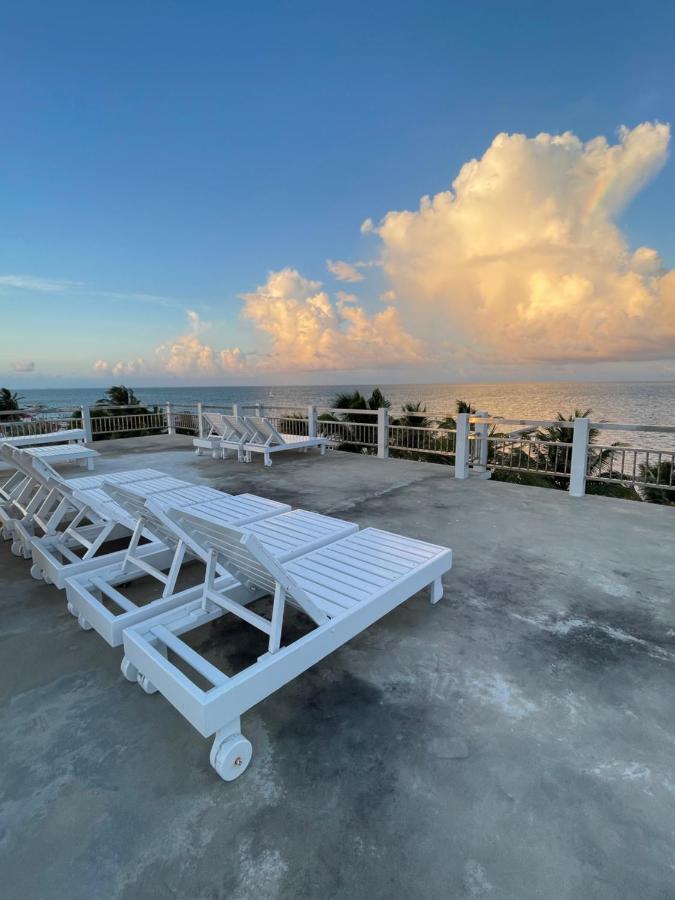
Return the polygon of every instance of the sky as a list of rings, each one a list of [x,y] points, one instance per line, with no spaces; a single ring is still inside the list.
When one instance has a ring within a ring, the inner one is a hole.
[[[0,11],[0,384],[13,388],[130,385],[407,383],[477,381],[675,379],[675,163],[670,159],[671,123],[675,123],[675,3],[396,2],[288,3],[53,2],[21,1]]]

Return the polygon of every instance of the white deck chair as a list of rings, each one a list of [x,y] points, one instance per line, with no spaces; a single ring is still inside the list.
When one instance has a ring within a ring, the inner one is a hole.
[[[244,456],[244,451],[243,447],[246,441],[251,439],[252,433],[244,424],[242,418],[223,414],[205,413],[204,418],[209,423],[210,429],[208,438],[197,438],[193,440],[197,453],[206,446],[210,446],[214,459],[219,455],[224,458],[227,450],[233,450],[237,452],[238,460],[243,462]]]
[[[104,488],[137,522],[136,530],[122,563],[90,571],[79,577],[67,579],[66,585],[68,608],[85,630],[93,628],[112,646],[121,646],[124,628],[181,604],[199,593],[199,587],[190,591],[175,593],[176,581],[186,555],[206,562],[208,551],[181,532],[160,512],[168,507],[208,512],[220,522],[242,525],[289,511],[288,505],[249,494],[234,496],[206,487],[195,486],[165,493],[155,493],[148,500],[136,485],[120,486],[111,485]],[[162,585],[161,594],[138,606],[116,588],[121,585],[148,575]],[[166,551],[153,557],[138,557],[136,539],[143,528],[147,528],[162,541]],[[227,575],[224,569],[218,574]]]
[[[250,462],[252,452],[256,452],[264,454],[264,466],[272,466],[271,453],[289,450],[306,450],[313,447],[319,448],[321,455],[325,454],[328,441],[325,437],[310,437],[298,435],[281,434],[266,417],[252,417],[245,417],[244,421],[255,434],[254,440],[247,442],[244,447],[245,453],[245,461]]]
[[[23,535],[33,559],[31,576],[63,589],[67,577],[117,561],[123,557],[124,549],[111,550],[105,545],[121,538],[128,540],[134,531],[137,522],[98,485],[79,490],[76,485],[57,485],[63,496],[42,529],[42,537],[29,533]],[[149,497],[152,493],[188,486],[187,482],[157,473],[152,478],[124,480],[124,473],[104,477],[120,483],[134,483]],[[151,554],[163,551],[163,544],[147,529],[143,535],[147,543],[138,548],[138,553]],[[62,530],[58,528],[59,511],[64,509],[75,510],[75,515]],[[15,536],[20,534],[21,526],[17,525]]]
[[[252,755],[251,743],[239,733],[242,714],[426,586],[430,587],[432,604],[443,597],[441,578],[452,566],[451,550],[370,527],[283,563],[278,561],[255,535],[199,517],[188,511],[170,510],[166,513],[184,530],[210,549],[201,604],[218,606],[263,632],[268,638],[267,652],[251,665],[229,678],[177,636],[193,628],[196,617],[181,608],[127,629],[124,633],[126,678],[138,673],[169,700],[205,738],[215,733],[210,762],[221,777],[229,781],[243,773]],[[217,563],[228,569],[244,588],[248,586],[254,597],[264,593],[274,598],[269,619],[247,608],[244,599],[217,588],[214,569]],[[287,601],[301,608],[315,625],[307,634],[284,645],[283,618]],[[169,650],[180,660],[181,668],[166,657]],[[186,665],[196,676],[185,673]]]
[[[238,444],[239,438],[236,436],[231,427],[224,419],[223,414],[213,413],[204,413],[203,417],[209,426],[209,433],[204,437],[197,437],[192,440],[196,455],[201,455],[202,450],[209,449],[214,459],[224,455],[225,450],[223,446],[223,441],[228,441],[234,437]]]
[[[67,498],[75,488],[80,489],[95,487],[101,484],[104,477],[114,477],[126,482],[159,477],[164,474],[154,469],[137,469],[106,476],[100,475],[71,479],[64,478],[43,459],[25,450],[0,444],[0,458],[17,470],[2,487],[7,497],[0,507],[0,524],[3,538],[8,540],[14,538],[13,553],[28,557],[28,546],[32,530],[32,517],[37,511],[44,519],[49,515],[55,515],[54,523],[71,518],[74,514],[73,504],[68,503]],[[14,536],[15,526],[18,532]]]

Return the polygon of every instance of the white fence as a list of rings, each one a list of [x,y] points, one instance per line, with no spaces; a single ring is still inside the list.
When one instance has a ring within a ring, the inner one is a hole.
[[[83,428],[87,441],[161,433],[204,434],[209,429],[203,415],[210,410],[232,414],[267,416],[281,433],[327,437],[334,447],[383,457],[394,456],[447,463],[453,467],[454,478],[462,479],[496,469],[536,475],[568,481],[570,495],[583,497],[588,481],[632,487],[642,493],[659,490],[675,498],[675,450],[658,449],[591,442],[591,429],[602,429],[603,436],[616,431],[618,439],[636,432],[675,436],[675,427],[596,422],[581,417],[571,421],[506,419],[486,414],[463,414],[433,422],[423,413],[405,413],[398,419],[388,409],[356,410],[310,406],[303,408],[284,406],[227,404],[217,407],[199,403],[148,408],[97,405],[76,410],[24,410],[0,414],[0,437],[43,435],[62,429]],[[554,428],[564,435],[566,440],[548,440],[546,429]]]

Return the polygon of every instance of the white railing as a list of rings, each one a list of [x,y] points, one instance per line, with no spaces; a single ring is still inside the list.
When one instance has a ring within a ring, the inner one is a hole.
[[[583,496],[587,482],[612,483],[634,488],[642,498],[675,497],[675,449],[639,447],[609,443],[612,432],[619,437],[659,434],[657,443],[675,436],[675,426],[594,422],[582,417],[572,421],[509,419],[481,413],[455,415],[456,428],[447,427],[448,419],[430,419],[423,413],[417,418],[409,412],[405,420],[397,420],[388,409],[360,410],[310,406],[303,408],[285,405],[225,403],[221,405],[185,404],[156,407],[84,406],[79,410],[19,410],[0,413],[0,437],[37,436],[72,428],[84,429],[86,440],[159,433],[201,435],[209,431],[203,414],[211,410],[236,415],[267,416],[279,432],[299,436],[325,436],[333,447],[359,451],[386,458],[390,455],[409,459],[445,461],[454,467],[454,476],[460,479],[494,470],[505,470],[565,480],[572,496]],[[550,440],[544,430],[554,428],[560,431],[566,440]],[[594,443],[592,429],[599,429],[604,442]]]

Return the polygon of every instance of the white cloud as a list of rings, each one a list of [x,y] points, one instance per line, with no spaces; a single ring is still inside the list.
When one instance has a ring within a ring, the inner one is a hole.
[[[118,361],[112,368],[112,375],[116,376],[135,375],[139,374],[145,369],[145,363],[143,358],[138,358],[126,361]]]
[[[6,275],[0,276],[0,289],[5,287],[42,292],[58,292],[81,286],[83,282],[51,279],[46,279],[29,275]]]
[[[267,339],[269,346],[256,364],[257,369],[277,372],[320,369],[345,370],[350,368],[399,366],[423,361],[425,357],[422,343],[403,329],[397,310],[391,307],[370,316],[348,296],[333,302],[318,282],[303,278],[297,270],[287,268],[269,275],[267,282],[244,296],[245,304],[243,314]]]
[[[372,218],[368,217],[360,226],[360,230],[363,235],[373,233],[376,229],[375,225]]]
[[[657,251],[643,246],[631,253],[615,218],[665,163],[669,139],[668,125],[644,123],[631,130],[620,129],[618,143],[611,145],[602,137],[583,143],[570,132],[559,135],[498,135],[481,159],[465,163],[450,190],[422,199],[418,211],[393,211],[386,214],[376,229],[367,219],[361,231],[376,231],[382,241],[381,259],[402,307],[413,314],[424,334],[437,334],[440,322],[447,335],[495,361],[587,361],[670,358],[675,352],[675,271],[665,271]]]
[[[35,371],[36,366],[34,361],[28,360],[20,360],[12,363],[11,366],[12,370],[18,373],[27,373]]]
[[[354,283],[359,282],[364,280],[365,276],[359,271],[355,265],[344,261],[334,261],[327,259],[327,267],[332,274],[339,280]]]
[[[97,372],[101,374],[106,374],[109,370],[109,364],[105,360],[99,359],[94,362],[92,368]]]
[[[397,298],[397,293],[393,290],[388,290],[380,295],[380,299],[384,302],[389,303],[395,302]]]

